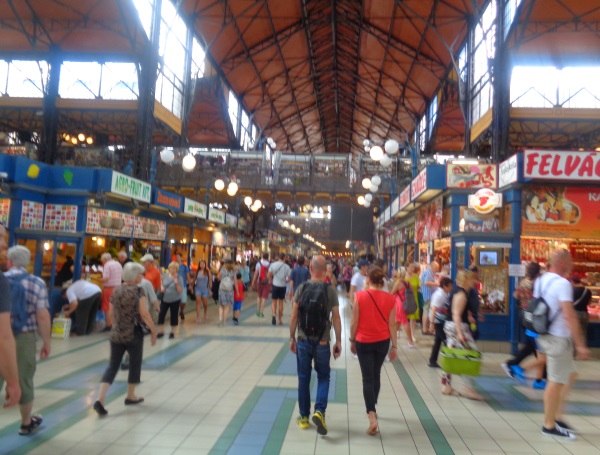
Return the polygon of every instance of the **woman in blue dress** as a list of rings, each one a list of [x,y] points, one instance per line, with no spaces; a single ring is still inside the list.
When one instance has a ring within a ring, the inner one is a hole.
[[[200,304],[202,304],[204,308],[203,315],[203,321],[207,322],[208,299],[211,294],[211,289],[212,279],[210,270],[208,268],[205,260],[201,260],[198,265],[197,273],[195,282],[194,291],[196,302],[196,316],[197,314],[196,322],[198,325],[201,321],[200,314]]]

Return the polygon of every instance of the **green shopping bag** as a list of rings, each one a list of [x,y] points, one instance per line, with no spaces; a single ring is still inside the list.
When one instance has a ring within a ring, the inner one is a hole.
[[[442,346],[440,364],[441,368],[447,373],[472,376],[479,376],[481,367],[482,354],[476,350],[457,348],[450,348],[446,346]]]

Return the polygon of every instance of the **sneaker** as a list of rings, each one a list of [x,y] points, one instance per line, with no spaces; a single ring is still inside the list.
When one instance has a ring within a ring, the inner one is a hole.
[[[312,418],[313,423],[317,426],[317,430],[318,434],[322,435],[326,435],[328,431],[327,428],[325,421],[325,417],[323,413],[320,411],[315,411]]]
[[[565,430],[555,425],[555,428],[549,429],[542,427],[542,435],[547,436],[553,437],[560,440],[569,440],[571,441],[576,439],[575,434]]]
[[[261,318],[264,318],[264,313],[261,312],[260,315]]]
[[[503,369],[508,376],[512,379],[516,379],[513,369],[511,365],[508,365],[506,362],[501,364],[502,369]]]
[[[533,389],[540,390],[545,390],[546,386],[546,381],[542,379],[537,379],[533,381],[532,387]],[[568,431],[572,431],[571,429],[567,428]]]
[[[234,319],[233,321],[234,325],[237,325],[235,326],[239,325],[239,323],[238,319]]]
[[[578,432],[569,426],[569,425],[562,421],[558,420],[555,421],[557,428],[566,431],[573,434],[577,434]]]
[[[257,317],[260,317],[261,315],[261,313],[257,311],[256,314]]]
[[[306,416],[301,416],[297,417],[296,421],[300,429],[309,429],[310,427],[309,418]]]
[[[174,339],[175,337],[174,333],[170,333],[169,335],[169,339]]]
[[[441,367],[438,362],[431,363],[431,362],[427,365],[431,368],[441,368]]]
[[[521,381],[525,381],[526,380],[525,375],[525,370],[521,367],[519,365],[515,365],[511,367],[515,378]]]
[[[275,326],[276,324],[276,317],[274,316],[272,316],[272,325]]]
[[[416,348],[414,344],[408,344],[408,349],[416,349]]]

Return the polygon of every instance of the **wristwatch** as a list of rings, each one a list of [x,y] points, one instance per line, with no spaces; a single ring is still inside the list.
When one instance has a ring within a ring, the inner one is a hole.
[[[291,337],[289,341],[291,342],[295,342],[297,340],[293,337]]]

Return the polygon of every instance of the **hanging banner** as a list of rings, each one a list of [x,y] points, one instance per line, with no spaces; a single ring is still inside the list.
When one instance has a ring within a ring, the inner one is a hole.
[[[409,205],[411,198],[411,186],[409,185],[400,193],[399,200],[399,210],[402,210]]]
[[[166,222],[149,218],[139,217],[135,217],[134,219],[133,238],[164,241],[166,236],[167,226]]]
[[[529,235],[565,237],[580,239],[595,239],[600,238],[600,189],[556,186],[531,186],[522,189],[522,235]]]
[[[428,204],[418,210],[415,225],[415,236],[417,242],[422,242],[431,241],[440,238],[441,232],[442,219],[443,209],[442,211],[443,201],[442,197],[438,197]]]
[[[590,152],[556,151],[526,150],[524,153],[524,178],[548,180],[590,181],[597,182],[600,178],[600,153]]]
[[[75,205],[69,205],[47,204],[46,207],[44,225],[44,229],[50,231],[54,231],[77,232],[77,219],[78,207]]]
[[[125,197],[145,202],[150,203],[152,191],[151,190],[151,185],[147,183],[124,174],[114,171],[112,173],[111,192]]]
[[[497,164],[452,164],[448,163],[446,166],[447,174],[447,188],[498,188],[497,171]]]
[[[23,200],[22,203],[22,210],[21,215],[20,228],[24,229],[33,230],[41,230],[43,226],[43,222],[44,204],[36,202]]]
[[[133,215],[115,211],[88,207],[87,211],[86,228],[86,233],[128,238],[131,237],[135,217]]]
[[[10,212],[11,200],[7,198],[3,199],[0,199],[0,223],[2,223],[6,228],[9,224],[9,216]]]
[[[222,224],[225,224],[225,213],[221,211],[211,207],[209,207],[208,214],[208,219],[211,221]]]
[[[203,219],[206,219],[207,208],[205,204],[202,204],[189,198],[185,198],[184,203],[184,213]]]
[[[226,214],[225,215],[225,224],[231,227],[237,227],[237,217],[228,213]]]
[[[499,164],[499,183],[498,187],[502,188],[510,184],[518,181],[518,159],[517,155],[513,155],[513,156]]]

